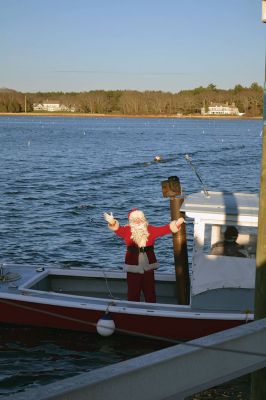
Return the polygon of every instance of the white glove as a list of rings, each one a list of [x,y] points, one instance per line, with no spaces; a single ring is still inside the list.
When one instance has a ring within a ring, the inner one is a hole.
[[[176,221],[176,225],[179,226],[183,224],[184,223],[184,219],[185,218],[181,217]]]
[[[104,213],[103,215],[105,220],[107,221],[109,225],[114,225],[116,221],[114,218],[112,213],[108,214],[109,213]]]

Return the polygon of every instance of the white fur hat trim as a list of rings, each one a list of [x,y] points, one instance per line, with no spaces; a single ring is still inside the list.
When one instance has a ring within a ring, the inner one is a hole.
[[[144,213],[140,210],[135,210],[129,213],[129,221],[136,219],[141,219],[139,220],[145,221],[146,219]]]

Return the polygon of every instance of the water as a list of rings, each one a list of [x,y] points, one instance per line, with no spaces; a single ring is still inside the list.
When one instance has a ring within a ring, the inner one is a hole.
[[[201,190],[200,183],[184,158],[185,154],[189,154],[209,190],[223,190],[255,193],[259,190],[262,121],[256,120],[146,119],[98,118],[12,117],[0,117],[0,238],[1,242],[0,261],[43,265],[48,263],[70,266],[86,266],[98,268],[122,268],[124,253],[124,244],[108,230],[102,217],[103,211],[112,212],[122,224],[126,223],[128,211],[134,207],[142,208],[150,222],[155,225],[164,224],[169,221],[169,200],[162,197],[161,182],[170,176],[177,175],[180,179],[185,195]],[[66,377],[159,348],[163,344],[140,339],[123,339],[124,345],[120,348],[121,338],[102,339],[93,335],[33,329],[29,333],[28,328],[15,329],[7,327],[1,329],[0,397],[13,393],[25,387],[48,383],[56,379]],[[161,270],[173,269],[172,243],[169,237],[163,237],[155,244]],[[192,228],[189,222],[187,226],[190,247]],[[163,158],[159,163],[154,161],[156,154]],[[74,347],[75,343],[81,343],[84,347]]]

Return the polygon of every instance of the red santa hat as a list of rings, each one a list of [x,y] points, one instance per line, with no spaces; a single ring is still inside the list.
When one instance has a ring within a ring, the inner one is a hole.
[[[128,217],[129,221],[135,219],[139,219],[143,221],[146,221],[145,215],[144,215],[143,211],[140,210],[136,208],[134,208],[128,213]]]

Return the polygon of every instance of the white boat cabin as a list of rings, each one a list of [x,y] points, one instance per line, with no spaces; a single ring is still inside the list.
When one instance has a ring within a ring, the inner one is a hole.
[[[195,308],[232,309],[247,311],[253,310],[255,279],[255,263],[258,219],[258,194],[215,192],[209,192],[208,197],[202,192],[187,196],[181,208],[188,218],[194,218],[194,239],[191,272],[191,306]]]

